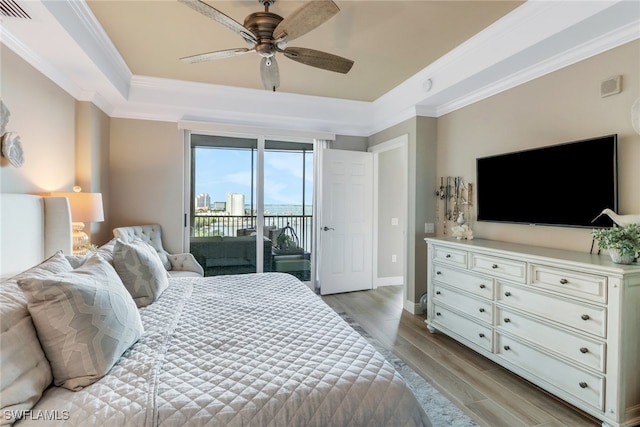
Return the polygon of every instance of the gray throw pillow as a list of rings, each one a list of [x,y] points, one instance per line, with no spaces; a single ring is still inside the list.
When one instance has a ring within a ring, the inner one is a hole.
[[[111,264],[113,264],[113,249],[115,244],[116,238],[115,238],[93,251],[89,251],[87,254],[81,255],[65,255],[66,259],[71,265],[75,269],[81,266],[86,260],[95,255],[99,255],[100,256]]]
[[[129,242],[125,242],[121,240],[116,240],[113,251],[113,264],[116,270],[138,307],[142,307],[151,304],[156,300],[168,286],[168,279],[167,272],[162,263],[155,249],[145,242],[138,239]]]
[[[17,284],[18,280],[37,277],[42,278],[71,271],[72,269],[62,252],[58,252],[42,263],[0,283],[0,425],[15,422],[12,414],[30,410],[40,398],[43,392],[52,382],[51,367],[43,351],[27,307],[27,301],[23,292]]]
[[[141,337],[143,328],[137,307],[112,266],[100,256],[92,256],[78,269],[49,277],[20,279],[18,284],[25,294],[31,316],[44,352],[51,365],[55,385],[76,391],[95,382],[108,373],[123,353]]]

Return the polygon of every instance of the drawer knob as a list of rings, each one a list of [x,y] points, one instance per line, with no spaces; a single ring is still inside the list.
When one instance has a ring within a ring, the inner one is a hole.
[[[583,389],[588,387],[588,384],[585,382],[580,382],[579,385],[582,389],[583,387]]]
[[[483,333],[479,333],[479,337],[482,338],[486,337],[485,336],[485,334]]]
[[[443,273],[440,271],[436,271],[436,275],[440,275]]]
[[[486,286],[487,285],[481,284],[478,286],[482,289],[484,289]]]
[[[563,278],[563,279],[560,280],[560,284],[567,284],[568,282],[568,280]]]
[[[510,346],[506,345],[503,347],[505,351],[509,351],[510,350]]]
[[[591,319],[590,318],[590,316],[586,314],[582,314],[584,315],[581,315],[581,319],[586,321],[587,320]]]
[[[507,323],[511,322],[510,321],[510,318],[504,318],[504,322]]]
[[[436,312],[437,317],[438,316],[441,316],[441,313],[440,312]]]
[[[504,295],[508,297],[511,296],[511,292],[507,291]]]
[[[479,311],[480,312],[482,313],[486,311],[485,310],[484,308],[480,308]]]
[[[589,352],[588,348],[584,347],[582,347],[581,349],[580,347],[580,352],[584,354],[588,353]]]
[[[498,265],[497,264],[493,264],[492,267],[492,269],[497,269],[498,267]]]
[[[451,255],[450,254],[446,254],[445,258],[446,257],[447,258],[451,258]]]
[[[436,295],[440,295],[441,293],[441,291],[436,291]]]

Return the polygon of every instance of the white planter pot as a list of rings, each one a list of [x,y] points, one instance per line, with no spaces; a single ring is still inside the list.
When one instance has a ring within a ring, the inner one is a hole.
[[[609,248],[608,250],[611,258],[614,263],[621,264],[630,264],[634,261],[634,257],[630,255],[620,255],[619,250],[613,248]]]

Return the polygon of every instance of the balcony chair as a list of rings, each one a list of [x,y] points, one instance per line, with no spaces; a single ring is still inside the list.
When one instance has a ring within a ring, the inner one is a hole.
[[[119,238],[126,242],[129,242],[135,239],[141,239],[153,247],[159,255],[161,260],[171,277],[200,277],[204,275],[203,268],[195,259],[191,253],[175,254],[170,254],[163,248],[161,226],[158,224],[151,224],[147,225],[143,225],[119,227],[113,229],[114,236]]]

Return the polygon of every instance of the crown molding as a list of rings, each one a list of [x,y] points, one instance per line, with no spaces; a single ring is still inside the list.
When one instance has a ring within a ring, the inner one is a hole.
[[[42,1],[42,3],[65,29],[82,50],[90,59],[125,100],[128,96],[129,84],[132,77],[131,72],[115,46],[106,33],[85,1]]]
[[[373,102],[364,102],[222,86],[133,75],[84,0],[56,1],[39,0],[28,3],[30,11],[38,15],[38,25],[7,20],[0,23],[3,43],[76,99],[93,103],[111,117],[177,122],[190,121],[358,136],[368,136],[417,116],[438,117],[640,37],[640,2],[626,0],[586,1],[554,1],[530,0]]]
[[[366,125],[370,117],[371,103],[293,94],[206,84],[149,77],[133,76],[131,80],[129,99],[127,103],[117,107],[113,113],[117,117],[135,116],[137,118],[145,117],[150,120],[177,121],[225,122],[235,125],[269,127],[288,129],[309,130],[350,135],[361,135],[367,130]]]
[[[477,90],[469,91],[466,95],[448,102],[442,103],[435,108],[435,115],[440,116],[464,107],[553,72],[640,38],[640,7],[629,1],[618,4],[605,12],[597,18],[601,26],[603,21],[611,23],[611,30],[601,34],[596,34],[581,43],[577,40],[585,40],[584,36],[570,34],[571,31],[564,32],[561,36],[546,38],[545,43],[558,46],[568,44],[572,45],[551,56],[540,54],[538,61],[533,61],[533,65],[523,68],[517,72],[509,74],[504,78],[483,86],[479,84]],[[574,33],[584,31],[579,25],[573,28]],[[526,52],[532,59],[537,59],[531,49]],[[588,27],[594,23],[583,20],[582,26]]]
[[[337,135],[330,133],[301,131],[284,128],[279,129],[271,127],[265,128],[250,126],[243,126],[231,125],[227,123],[204,122],[198,121],[178,121],[178,129],[203,134],[225,136],[236,136],[245,135],[246,137],[253,138],[257,135],[263,136],[267,139],[277,139],[281,141],[304,142],[311,143],[315,140],[335,140]]]
[[[640,37],[640,4],[632,1],[586,2],[551,2],[530,0],[503,18],[457,47],[386,94],[374,101],[374,131],[379,131],[406,118],[412,110],[418,116],[438,117],[603,52]]]
[[[77,84],[60,69],[44,58],[39,53],[23,42],[20,38],[15,36],[11,31],[4,26],[0,26],[0,38],[1,42],[33,67],[56,83],[62,89],[73,97],[77,99],[81,96],[83,92]]]

